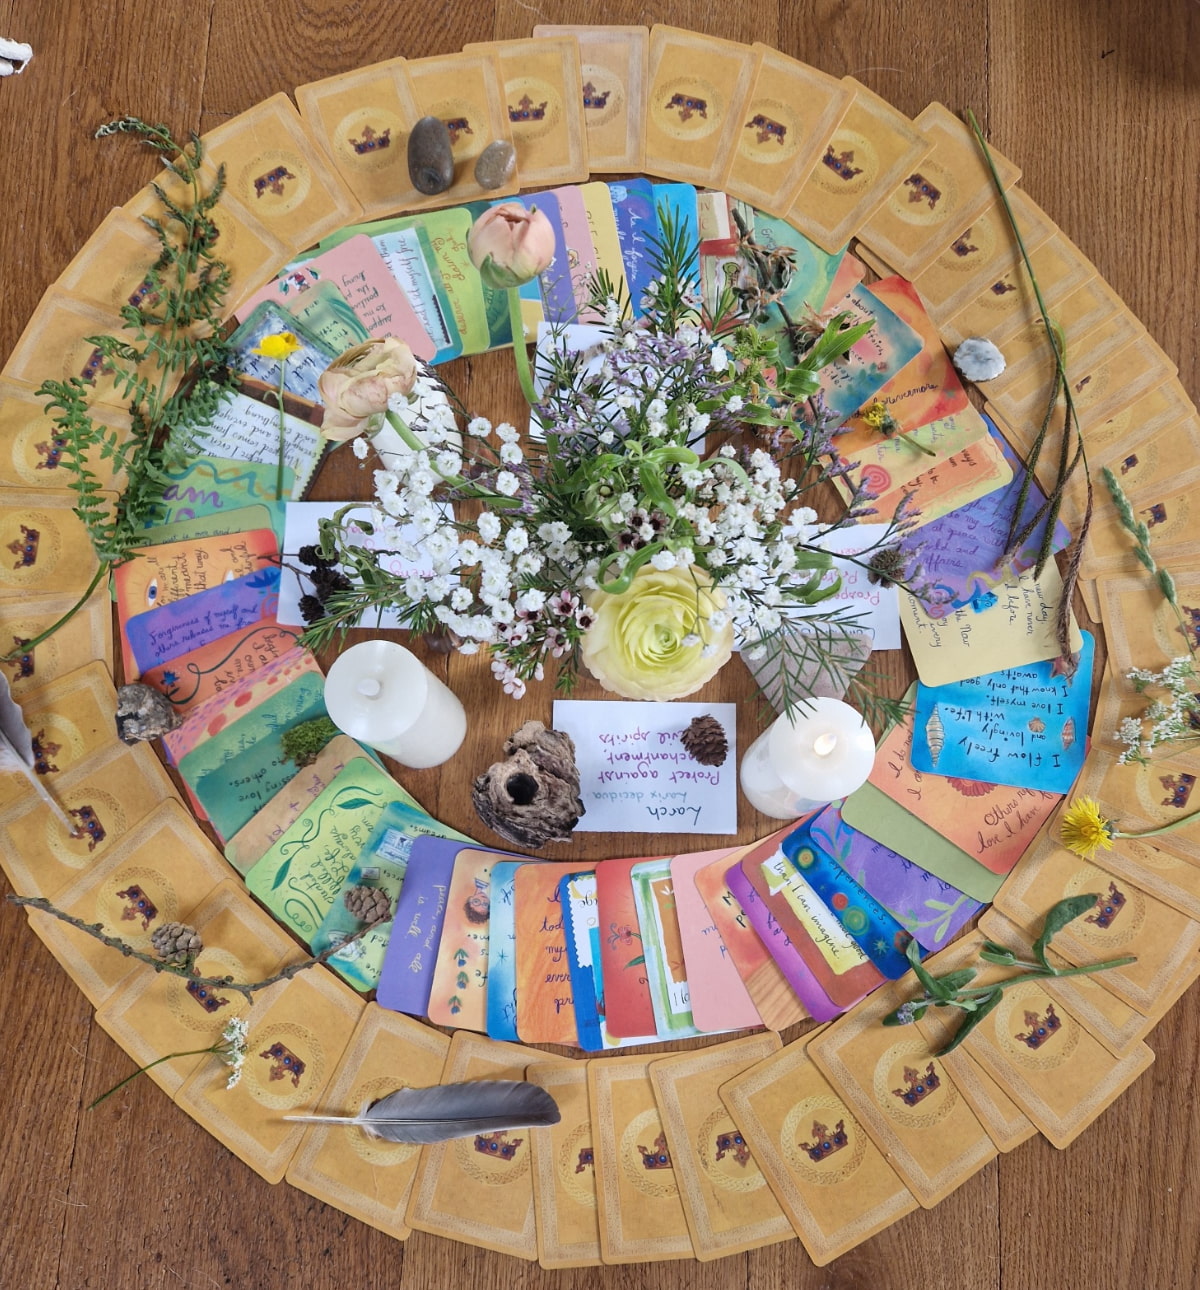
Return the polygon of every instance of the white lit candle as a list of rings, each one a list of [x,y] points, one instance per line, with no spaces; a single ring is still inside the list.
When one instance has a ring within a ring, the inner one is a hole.
[[[460,700],[409,651],[395,642],[374,640],[350,647],[335,660],[326,678],[324,694],[328,715],[343,732],[410,768],[427,768],[442,764],[458,750],[466,733],[466,716]]]
[[[789,716],[782,716],[753,743],[742,759],[740,778],[743,793],[757,810],[775,819],[795,818],[851,793],[865,782],[872,768],[876,751],[873,736],[860,714],[852,706],[832,698],[814,698]]]

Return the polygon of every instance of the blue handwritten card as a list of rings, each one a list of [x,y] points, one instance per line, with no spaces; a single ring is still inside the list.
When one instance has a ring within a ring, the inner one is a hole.
[[[414,842],[393,918],[393,932],[386,952],[375,999],[382,1007],[423,1017],[428,1009],[438,948],[443,930],[448,893],[456,857],[464,848],[460,842],[423,836]]]
[[[499,862],[492,867],[489,942],[489,971],[487,993],[487,1033],[493,1039],[517,1042],[519,1038],[517,1030],[516,937],[514,895],[514,876],[522,862]]]
[[[581,832],[618,832],[732,834],[737,832],[736,706],[732,704],[636,703],[612,701],[555,700],[554,728],[570,735],[575,745],[585,812],[576,829]],[[728,742],[728,754],[720,766],[702,765],[686,751],[681,737],[693,719],[709,713],[723,726]]]
[[[900,543],[901,550],[921,560],[925,578],[933,587],[933,596],[918,602],[928,617],[940,619],[965,606],[979,611],[997,603],[996,587],[1035,566],[1046,523],[1044,517],[1009,560],[1004,559],[1013,514],[1019,499],[1025,467],[992,422],[984,415],[987,428],[1014,474],[1009,484],[928,523]],[[1020,529],[1033,518],[1045,497],[1036,482],[1032,480],[1020,517]],[[1057,552],[1070,542],[1070,531],[1058,520],[1051,549]]]
[[[655,207],[653,185],[647,179],[630,179],[609,184],[621,253],[628,283],[631,308],[634,317],[644,316],[642,304],[647,287],[654,277],[654,242],[661,236]]]
[[[192,652],[218,639],[247,628],[274,621],[280,583],[280,569],[272,566],[168,603],[126,619],[125,629],[138,675]]]
[[[918,684],[911,763],[920,772],[1065,795],[1081,770],[1085,754],[1094,646],[1092,635],[1083,632],[1077,670],[1070,680],[1061,673],[1057,659],[1028,664],[936,687]]]

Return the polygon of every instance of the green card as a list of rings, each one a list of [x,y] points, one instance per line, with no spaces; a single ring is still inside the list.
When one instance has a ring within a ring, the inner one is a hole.
[[[296,765],[285,755],[281,741],[286,731],[302,722],[327,715],[324,700],[324,676],[317,672],[303,675],[212,735],[181,758],[178,768],[224,841],[244,826],[296,773]]]
[[[285,507],[282,501],[217,511],[211,514],[189,519],[181,519],[147,529],[139,534],[139,545],[149,546],[184,540],[220,536],[269,528],[276,528],[277,514],[281,523]]]
[[[270,911],[309,945],[341,892],[347,875],[370,840],[384,810],[397,796],[397,785],[383,768],[365,756],[352,758],[245,876],[247,889]]]
[[[866,783],[845,799],[841,813],[844,822],[869,837],[880,842],[977,901],[991,903],[1004,880],[1004,876],[992,873],[966,853],[911,814],[872,784]]]
[[[369,840],[349,869],[338,895],[329,909],[311,943],[313,954],[319,954],[358,932],[364,924],[347,909],[343,898],[346,892],[360,886],[376,888],[387,894],[394,910],[407,869],[413,843],[419,836],[433,836],[470,842],[469,838],[439,823],[420,809],[394,800],[388,803]],[[375,926],[364,936],[328,960],[329,966],[355,988],[362,991],[376,989],[393,927],[391,919]]]
[[[340,290],[332,282],[322,281],[287,303],[288,312],[331,349],[339,354],[369,339],[370,335]]]
[[[272,523],[281,544],[283,537],[283,506],[279,505],[276,490],[277,464],[264,464],[211,456],[198,456],[177,469],[169,469],[161,500],[156,505],[153,516],[159,526],[234,510],[259,503],[274,505]],[[294,477],[292,469],[284,467],[284,496],[290,496]]]
[[[695,1027],[691,1006],[671,871],[671,859],[667,858],[636,864],[631,871],[634,899],[641,928],[644,968],[649,987],[658,1037],[691,1037],[703,1033]]]

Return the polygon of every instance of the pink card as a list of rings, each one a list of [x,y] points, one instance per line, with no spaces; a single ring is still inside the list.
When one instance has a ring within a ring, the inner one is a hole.
[[[596,271],[598,261],[581,189],[573,185],[554,190],[568,254],[573,291],[579,312],[578,321],[582,323],[601,322],[602,318],[596,311],[586,308],[589,297],[588,284]]]
[[[239,307],[239,317],[247,318],[257,304],[266,301],[288,308],[317,282],[329,282],[336,286],[372,337],[391,335],[405,341],[419,358],[429,361],[437,351],[437,345],[429,336],[405,293],[391,273],[377,247],[366,234],[358,234],[333,248],[304,262],[305,274],[298,281],[296,275],[285,276],[269,283]]]
[[[671,862],[671,875],[690,991],[691,1009],[695,1026],[705,1032],[747,1028],[762,1025],[762,1019],[742,980],[719,931],[695,883],[695,875],[701,868],[731,855],[733,848],[678,855]]]

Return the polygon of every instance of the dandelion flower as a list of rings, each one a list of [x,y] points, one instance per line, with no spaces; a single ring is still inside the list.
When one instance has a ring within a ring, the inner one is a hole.
[[[1090,798],[1078,798],[1064,810],[1060,823],[1060,836],[1065,847],[1087,860],[1099,849],[1111,850],[1113,838],[1117,833],[1111,822],[1104,817],[1097,802]]]
[[[252,351],[255,355],[278,361],[283,361],[301,348],[301,342],[295,334],[286,332],[266,335]]]

